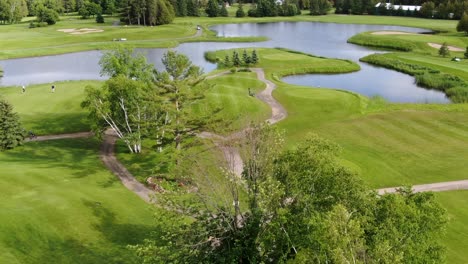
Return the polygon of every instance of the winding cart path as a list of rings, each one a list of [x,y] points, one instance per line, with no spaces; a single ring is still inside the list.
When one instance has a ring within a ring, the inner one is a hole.
[[[119,178],[125,187],[136,194],[142,199],[148,203],[154,202],[153,198],[155,192],[136,180],[132,174],[119,162],[115,156],[115,144],[117,140],[117,135],[109,128],[104,135],[104,140],[100,149],[100,158],[106,167]],[[244,137],[246,129],[244,129],[227,136],[223,136],[208,132],[202,132],[197,135],[200,138],[211,139],[214,143],[222,152],[230,170],[235,175],[240,176],[243,169],[243,162],[238,149],[225,143]],[[266,121],[271,124],[274,124],[286,118],[288,113],[281,104],[273,98],[272,93],[276,86],[274,83],[266,79],[263,69],[259,68],[250,69],[257,74],[257,78],[266,84],[266,88],[255,97],[269,105],[271,109],[271,117]],[[458,181],[453,181],[416,185],[413,186],[413,191],[418,192],[432,191],[436,192],[458,190],[468,190],[468,180],[460,180]],[[80,132],[78,133],[51,135],[39,136],[33,139],[28,139],[25,141],[41,141],[71,138],[82,138],[94,136],[92,132]],[[377,189],[379,194],[394,193],[399,187],[384,188]],[[207,78],[209,79],[228,74],[230,72],[222,72]]]

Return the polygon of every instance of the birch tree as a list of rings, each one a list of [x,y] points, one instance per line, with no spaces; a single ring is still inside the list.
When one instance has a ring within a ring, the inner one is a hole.
[[[101,89],[99,89],[89,86],[86,89],[86,99],[81,103],[82,107],[86,108],[90,111],[89,116],[93,124],[93,129],[97,134],[101,134],[108,125],[116,133],[119,138],[123,140],[131,153],[141,153],[142,126],[145,122],[145,112],[147,108],[144,98],[145,84],[140,81],[129,79],[122,75],[119,75],[108,80]]]

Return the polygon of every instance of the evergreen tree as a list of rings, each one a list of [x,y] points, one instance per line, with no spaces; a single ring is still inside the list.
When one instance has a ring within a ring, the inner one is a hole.
[[[448,46],[446,42],[444,42],[440,48],[439,51],[439,55],[445,57],[450,56],[450,52],[448,48]]]
[[[251,59],[249,55],[248,57],[247,51],[244,49],[242,57],[242,59],[244,63],[244,64],[248,66],[251,62]]]
[[[168,1],[169,0],[158,0],[157,3],[158,3],[156,7],[156,25],[160,25],[167,24],[171,23],[174,20],[175,16],[175,12],[172,6]]]
[[[186,0],[177,0],[177,10],[176,15],[180,17],[184,17],[187,16],[187,4]]]
[[[104,16],[103,18],[102,14],[99,13],[96,17],[96,22],[99,23],[104,23]]]
[[[238,67],[241,65],[241,61],[239,57],[239,53],[238,55],[237,51],[233,51],[232,60],[233,66]]]
[[[226,55],[224,61],[224,66],[226,67],[230,67],[232,66],[231,63],[230,59],[228,55]]]
[[[465,32],[466,35],[468,35],[468,14],[465,12],[458,23],[456,29],[459,32]]]
[[[236,12],[236,17],[245,17],[246,14],[245,13],[243,9],[243,7],[242,3],[240,3]]]
[[[228,17],[228,12],[225,4],[223,4],[220,10],[219,15],[222,17]]]
[[[198,5],[198,1],[194,0],[187,0],[187,16],[199,17],[200,16],[199,14]]]
[[[219,10],[218,2],[215,0],[209,0],[207,8],[205,10],[206,14],[207,12],[208,17],[216,17],[218,16],[220,11]]]
[[[22,144],[25,137],[25,133],[23,128],[21,126],[17,113],[14,113],[12,105],[5,100],[0,98],[0,150],[5,150],[14,148]]]
[[[257,64],[259,60],[255,49],[252,51],[251,59],[251,63],[254,65],[256,65]]]

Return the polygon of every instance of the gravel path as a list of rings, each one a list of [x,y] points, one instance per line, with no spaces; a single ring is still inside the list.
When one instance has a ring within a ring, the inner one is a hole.
[[[439,192],[443,191],[462,190],[468,190],[468,180],[461,180],[459,181],[452,181],[435,183],[418,185],[414,185],[412,189],[413,189],[414,192],[424,192],[428,191]],[[392,193],[396,192],[396,190],[400,187],[391,187],[389,188],[385,188],[379,189],[377,190],[379,194]]]
[[[104,135],[104,140],[101,146],[100,153],[100,157],[103,162],[107,168],[119,178],[124,186],[128,189],[136,194],[145,201],[149,203],[155,202],[151,199],[154,194],[155,193],[143,184],[137,181],[129,171],[119,162],[115,156],[115,144],[117,140],[117,136],[112,129],[108,129]]]

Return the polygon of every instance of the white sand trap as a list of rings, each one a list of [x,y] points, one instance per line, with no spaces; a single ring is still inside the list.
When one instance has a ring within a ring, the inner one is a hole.
[[[97,33],[105,31],[101,29],[83,28],[81,29],[60,29],[56,31],[58,31],[71,34],[72,35],[78,35],[92,33]]]
[[[464,51],[466,50],[458,47],[452,46],[448,46],[448,48],[450,51],[459,52]],[[440,49],[441,45],[442,46],[441,44],[431,43],[427,43],[430,47]]]
[[[375,31],[377,32],[373,32],[370,34],[377,35],[413,35],[414,33],[405,32],[399,31]]]

